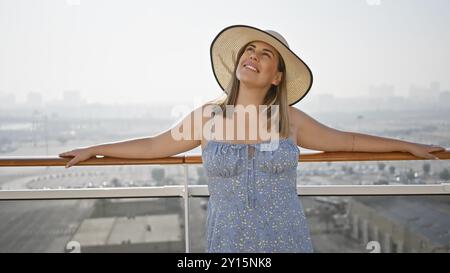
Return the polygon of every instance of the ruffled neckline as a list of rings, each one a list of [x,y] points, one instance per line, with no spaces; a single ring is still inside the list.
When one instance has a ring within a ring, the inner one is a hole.
[[[205,146],[202,150],[203,151],[207,150],[207,149],[210,145],[214,145],[229,146],[232,148],[242,148],[247,146],[251,146],[259,148],[259,147],[264,144],[268,144],[272,141],[270,140],[264,141],[256,143],[232,143],[224,141],[213,140],[209,140]],[[285,142],[289,142],[296,146],[296,144],[293,139],[289,137],[290,138],[282,138],[278,140],[280,143]]]

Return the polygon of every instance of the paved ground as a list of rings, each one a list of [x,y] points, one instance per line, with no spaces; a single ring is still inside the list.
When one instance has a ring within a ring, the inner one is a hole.
[[[0,252],[64,252],[67,243],[75,232],[82,220],[91,214],[95,200],[58,200],[54,201],[2,201],[0,208],[1,221],[0,222]]]

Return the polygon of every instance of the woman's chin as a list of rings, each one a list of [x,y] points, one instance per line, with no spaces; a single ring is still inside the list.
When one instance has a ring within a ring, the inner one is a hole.
[[[253,86],[259,85],[255,75],[248,75],[245,73],[244,73],[240,75],[239,80],[242,83],[246,85]]]

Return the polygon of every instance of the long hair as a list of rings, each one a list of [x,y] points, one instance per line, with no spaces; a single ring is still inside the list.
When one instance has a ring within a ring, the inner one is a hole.
[[[282,73],[282,78],[280,82],[277,86],[273,85],[267,91],[262,104],[267,106],[267,119],[268,129],[271,129],[272,105],[278,105],[279,112],[277,113],[279,118],[278,131],[280,137],[285,138],[289,137],[289,125],[288,108],[286,82],[286,69],[284,61],[281,55],[277,52],[279,58],[278,71]],[[239,90],[240,82],[236,75],[237,68],[241,57],[247,47],[251,42],[249,42],[239,50],[237,56],[232,77],[232,84],[230,89],[227,94],[225,94],[218,98],[211,101],[209,103],[218,105],[223,113],[227,114],[226,107],[228,105],[236,106]]]

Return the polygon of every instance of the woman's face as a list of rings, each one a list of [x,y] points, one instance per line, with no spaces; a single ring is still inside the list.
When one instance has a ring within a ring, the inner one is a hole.
[[[267,88],[271,85],[278,85],[281,79],[282,73],[278,71],[278,64],[279,60],[278,53],[272,46],[264,42],[254,41],[247,45],[239,61],[236,72],[236,76],[241,82],[263,88]]]

